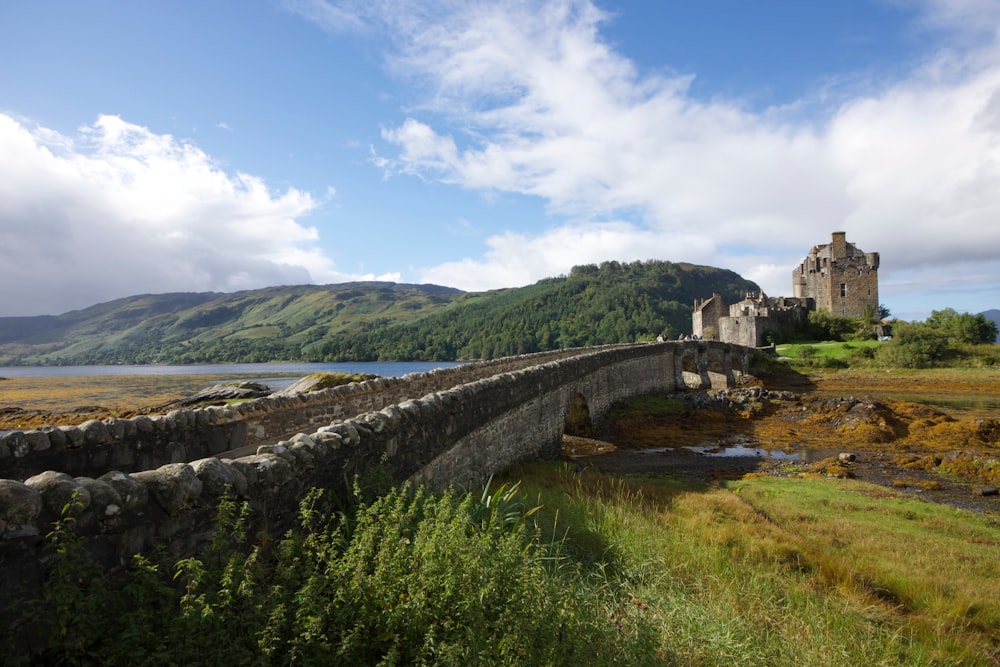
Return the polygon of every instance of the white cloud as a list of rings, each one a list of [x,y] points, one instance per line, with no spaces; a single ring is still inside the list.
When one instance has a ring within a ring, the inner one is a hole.
[[[994,294],[976,276],[1000,274],[1000,217],[1000,57],[997,45],[1000,5],[993,0],[897,0],[920,9],[923,29],[936,31],[938,49],[901,81],[857,81],[859,96],[803,101],[795,106],[822,110],[812,121],[776,108],[754,113],[735,100],[698,100],[689,93],[690,77],[644,74],[601,39],[600,28],[610,18],[585,0],[447,3],[422,12],[409,3],[363,5],[317,2],[349,11],[367,25],[391,31],[397,45],[389,67],[420,86],[404,122],[382,133],[390,148],[378,158],[380,167],[487,193],[515,193],[538,197],[566,222],[528,234],[501,233],[488,238],[484,255],[427,269],[424,279],[476,289],[526,283],[588,261],[656,257],[678,261],[699,261],[740,271],[774,294],[790,293],[790,272],[814,244],[828,242],[830,232],[842,230],[864,250],[881,252],[885,291],[901,299],[953,298],[965,286],[965,297]],[[937,288],[940,275],[949,275],[960,288],[947,292]]]
[[[422,272],[420,281],[455,286],[468,291],[478,291],[496,288],[527,285],[540,279],[566,273],[573,265],[598,264],[611,258],[626,261],[654,259],[675,252],[687,257],[706,259],[713,254],[714,245],[703,236],[666,235],[638,228],[627,221],[569,225],[552,229],[540,234],[530,235],[508,232],[490,237],[485,241],[489,249],[482,260],[465,259],[442,264]]]
[[[110,116],[101,116],[93,125],[82,128],[77,137],[67,137],[45,128],[30,128],[8,116],[0,114],[0,242],[5,258],[0,265],[0,313],[12,315],[53,314],[114,298],[146,292],[232,290],[282,284],[341,281],[352,277],[339,273],[317,247],[318,231],[299,222],[318,206],[312,196],[291,187],[283,193],[272,193],[261,179],[245,173],[228,174],[196,146]]]

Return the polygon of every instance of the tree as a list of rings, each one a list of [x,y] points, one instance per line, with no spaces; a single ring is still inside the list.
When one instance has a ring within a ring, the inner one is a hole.
[[[930,317],[926,320],[925,324],[935,330],[945,335],[952,344],[987,344],[995,342],[997,335],[997,325],[980,313],[974,316],[966,312],[960,314],[950,307],[939,311],[933,311]]]
[[[861,315],[857,321],[857,331],[858,335],[866,338],[870,338],[874,337],[875,326],[881,321],[879,314],[879,310],[870,304],[866,304]]]
[[[808,326],[810,337],[819,340],[843,340],[844,336],[853,333],[857,326],[854,319],[845,317],[836,316],[825,310],[808,312]]]

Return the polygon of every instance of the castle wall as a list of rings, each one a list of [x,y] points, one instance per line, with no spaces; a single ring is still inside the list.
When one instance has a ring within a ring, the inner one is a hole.
[[[867,305],[878,309],[878,277],[879,253],[865,253],[857,249],[856,244],[848,243],[844,232],[833,232],[831,244],[813,247],[806,259],[792,273],[793,292],[795,297],[813,297],[817,310],[826,310],[837,316],[856,318],[862,316]]]
[[[729,306],[727,306],[720,293],[715,293],[708,299],[695,301],[692,317],[692,333],[696,336],[711,339],[725,340],[721,336],[719,320],[729,315]]]

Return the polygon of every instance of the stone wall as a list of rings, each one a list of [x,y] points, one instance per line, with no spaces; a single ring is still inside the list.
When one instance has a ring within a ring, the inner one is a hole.
[[[100,476],[110,469],[130,473],[221,454],[242,448],[277,441],[299,432],[307,432],[332,421],[344,419],[412,398],[504,372],[579,354],[579,349],[518,356],[413,374],[398,378],[381,378],[293,396],[272,396],[229,406],[176,410],[164,415],[116,419],[92,420],[75,426],[49,426],[27,432],[13,431],[0,438],[0,478],[22,480],[46,470],[58,470],[74,476]]]
[[[692,317],[692,332],[695,336],[711,340],[727,340],[722,337],[719,322],[721,318],[729,316],[729,307],[725,302],[721,294],[717,292],[707,299],[695,299]]]
[[[302,497],[312,488],[325,488],[343,494],[345,481],[379,467],[399,483],[408,479],[437,486],[479,483],[521,461],[558,457],[566,416],[572,402],[582,396],[597,423],[613,402],[632,396],[674,389],[683,377],[680,359],[687,359],[704,377],[731,378],[747,367],[752,350],[715,342],[704,341],[593,348],[548,355],[530,355],[447,375],[455,384],[344,419],[335,419],[272,444],[261,444],[253,454],[234,458],[210,457],[167,463],[153,469],[130,472],[114,470],[91,476],[48,470],[22,480],[0,479],[0,597],[36,595],[45,571],[43,538],[60,515],[72,516],[75,529],[90,551],[108,568],[124,567],[133,555],[159,545],[175,556],[196,553],[212,534],[219,497],[227,493],[251,507],[254,532],[264,526],[275,537],[292,524]],[[277,404],[259,404],[244,414],[244,424],[253,424],[253,413],[299,409],[310,424],[316,419],[307,399],[285,399]],[[397,382],[379,381],[363,392],[389,396],[385,389]],[[421,392],[424,378],[409,378],[411,391]]]
[[[776,340],[785,340],[789,336],[804,330],[807,324],[808,309],[801,307],[778,308],[771,307],[764,310],[757,314],[731,316],[720,319],[721,340],[749,347],[761,347],[767,343],[768,334],[773,334]]]

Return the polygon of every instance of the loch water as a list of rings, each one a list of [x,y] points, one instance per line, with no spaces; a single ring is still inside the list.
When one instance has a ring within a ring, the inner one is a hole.
[[[458,366],[465,362],[354,362],[332,363],[234,363],[175,365],[92,365],[70,366],[16,366],[0,367],[0,377],[12,378],[21,377],[50,377],[195,375],[231,376],[232,380],[258,380],[276,391],[288,386],[306,375],[322,372],[363,373],[386,377],[401,377],[408,374]]]

